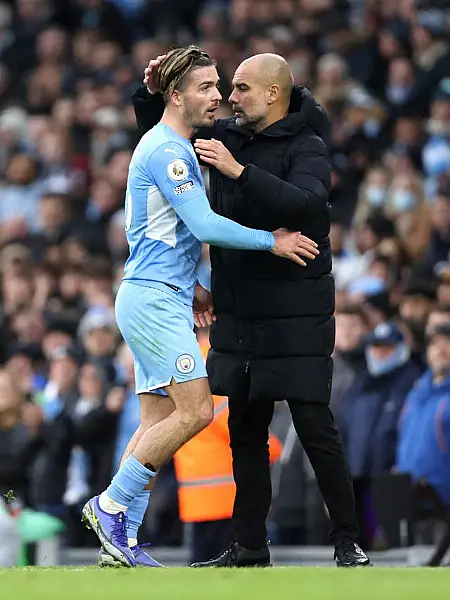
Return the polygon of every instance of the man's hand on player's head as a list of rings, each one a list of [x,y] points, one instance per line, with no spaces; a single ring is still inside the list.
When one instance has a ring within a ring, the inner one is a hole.
[[[216,318],[214,311],[213,299],[211,293],[209,292],[199,284],[197,284],[194,295],[193,306],[194,323],[196,327],[203,328],[212,325]]]
[[[195,150],[202,161],[215,167],[224,175],[232,179],[236,179],[240,176],[244,169],[242,165],[237,162],[227,148],[220,141],[213,139],[209,140],[197,139],[194,144]]]
[[[307,264],[301,257],[308,258],[312,260],[319,254],[318,245],[312,240],[298,232],[293,232],[283,229],[279,229],[274,232],[275,244],[271,252],[278,256],[290,259],[300,265],[305,267]]]
[[[148,65],[144,72],[144,77],[143,82],[150,94],[154,94],[160,91],[156,86],[155,82],[157,74],[162,62],[167,55],[161,55],[154,59],[150,60]]]

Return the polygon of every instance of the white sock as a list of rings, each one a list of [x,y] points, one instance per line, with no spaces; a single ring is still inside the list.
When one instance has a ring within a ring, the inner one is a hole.
[[[133,548],[133,547],[137,546],[138,542],[138,540],[134,538],[128,538],[128,544],[129,548]]]
[[[120,512],[126,513],[127,507],[116,502],[111,499],[107,496],[106,492],[103,492],[99,498],[99,503],[100,507],[104,512],[112,514],[116,514]]]

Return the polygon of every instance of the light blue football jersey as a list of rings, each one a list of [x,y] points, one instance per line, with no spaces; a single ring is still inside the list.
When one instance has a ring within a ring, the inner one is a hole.
[[[130,163],[125,204],[126,221],[125,225],[130,254],[125,266],[124,280],[145,286],[170,286],[178,292],[177,296],[181,301],[190,305],[192,301],[194,288],[197,280],[196,269],[201,254],[201,243],[192,233],[174,210],[183,203],[205,193],[203,178],[195,153],[189,141],[176,133],[167,125],[159,123],[142,137],[134,152]]]

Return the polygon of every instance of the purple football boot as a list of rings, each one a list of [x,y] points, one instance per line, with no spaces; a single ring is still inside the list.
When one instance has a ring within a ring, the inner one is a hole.
[[[136,566],[136,561],[133,553],[128,546],[127,532],[126,527],[126,516],[121,512],[117,514],[106,513],[99,507],[99,495],[87,501],[82,511],[82,520],[86,526],[94,531],[99,539],[103,549],[117,560],[122,565],[126,567],[132,567]]]
[[[136,567],[147,567],[156,568],[154,567],[166,568],[165,566],[159,563],[145,552],[144,548],[148,547],[152,544],[142,544],[132,547],[131,550],[135,557]],[[109,554],[102,548],[99,550],[98,565],[101,567],[123,567],[122,563]]]

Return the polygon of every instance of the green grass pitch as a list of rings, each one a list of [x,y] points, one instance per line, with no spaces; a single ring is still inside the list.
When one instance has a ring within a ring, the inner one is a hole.
[[[380,568],[356,569],[351,570],[332,568],[281,568],[267,569],[191,570],[187,568],[169,569],[102,570],[95,568],[45,568],[7,569],[0,570],[0,598],[7,600],[89,600],[104,597],[108,600],[149,598],[153,600],[272,600],[357,600],[450,600],[450,569]]]

